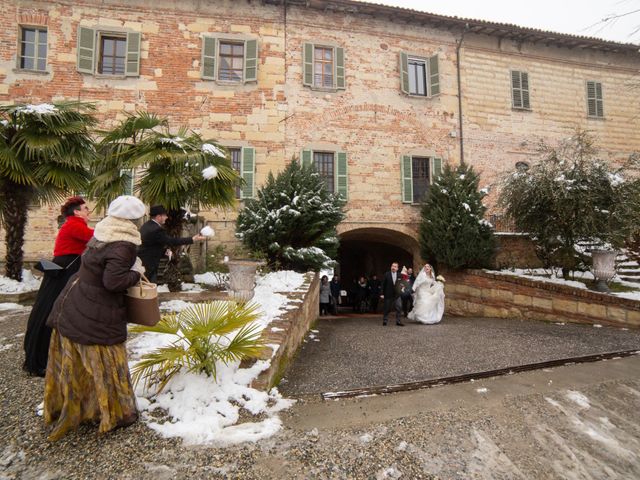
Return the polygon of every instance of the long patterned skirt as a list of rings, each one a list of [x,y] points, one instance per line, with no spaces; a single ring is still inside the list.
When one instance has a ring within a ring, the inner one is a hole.
[[[87,421],[100,421],[99,431],[103,433],[118,427],[133,424],[137,419],[137,412],[135,396],[131,383],[127,361],[125,343],[110,346],[102,345],[84,345],[76,343],[61,335],[54,328],[51,338],[45,382],[44,405],[44,418],[47,425],[54,424],[48,439],[52,441],[59,439],[68,431]]]

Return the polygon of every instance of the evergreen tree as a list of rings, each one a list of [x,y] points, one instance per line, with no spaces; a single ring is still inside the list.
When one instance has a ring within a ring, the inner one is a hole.
[[[442,174],[432,185],[422,207],[422,221],[420,227],[420,244],[422,257],[440,265],[455,269],[484,267],[489,263],[495,251],[495,240],[491,226],[484,218],[486,208],[481,202],[486,193],[478,190],[479,177],[470,166],[463,165],[456,168],[446,165]]]
[[[338,242],[336,228],[344,217],[344,201],[339,195],[328,192],[325,183],[313,166],[303,166],[294,159],[276,178],[270,173],[266,183],[257,193],[257,199],[246,201],[245,207],[239,214],[236,227],[237,235],[248,249],[264,256],[271,267],[305,271],[309,269],[317,270],[330,263],[337,253]]]

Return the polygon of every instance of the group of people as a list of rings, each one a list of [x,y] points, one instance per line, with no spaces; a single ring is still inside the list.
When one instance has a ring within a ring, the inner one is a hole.
[[[69,198],[61,208],[64,221],[56,237],[52,262],[40,262],[44,277],[28,322],[24,342],[25,355],[24,370],[33,376],[44,376],[44,417],[47,424],[53,425],[48,439],[55,440],[84,421],[100,421],[99,431],[104,432],[135,422],[138,416],[135,397],[129,374],[125,344],[127,337],[127,314],[124,297],[128,288],[137,284],[145,273],[151,282],[155,281],[161,258],[171,246],[189,244],[206,239],[200,235],[182,238],[169,237],[163,227],[169,213],[161,206],[151,206],[150,220],[137,228],[146,211],[145,205],[136,197],[123,195],[111,202],[104,218],[91,229],[88,225],[90,211],[84,199],[78,196]]]
[[[387,325],[390,312],[395,311],[396,325],[405,326],[401,318],[405,317],[413,321],[426,324],[438,323],[442,318],[444,310],[444,289],[441,277],[436,278],[431,265],[425,264],[416,277],[412,268],[403,267],[400,272],[398,262],[392,262],[389,272],[385,273],[382,281],[374,274],[368,279],[364,276],[359,277],[350,294],[353,311],[359,313],[377,313],[379,300],[383,298],[383,325]],[[334,276],[330,282],[327,275],[321,277],[319,297],[320,309],[320,315],[336,314],[338,306],[341,302],[341,289],[338,276]]]

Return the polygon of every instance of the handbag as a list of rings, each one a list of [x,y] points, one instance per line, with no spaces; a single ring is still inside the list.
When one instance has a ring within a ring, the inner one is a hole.
[[[158,298],[157,284],[150,282],[142,273],[139,283],[127,289],[125,296],[125,303],[127,314],[128,322],[146,326],[154,326],[161,320]]]

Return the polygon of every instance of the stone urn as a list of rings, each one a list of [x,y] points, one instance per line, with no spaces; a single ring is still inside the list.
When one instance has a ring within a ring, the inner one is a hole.
[[[236,301],[246,302],[252,299],[255,293],[254,290],[256,284],[255,279],[257,267],[264,265],[264,262],[247,259],[240,259],[236,260],[229,260],[227,263],[229,270],[229,296]]]
[[[595,285],[594,290],[607,293],[610,292],[607,283],[612,279],[616,272],[615,267],[615,260],[618,253],[614,251],[604,250],[592,250],[592,270],[595,280]]]

